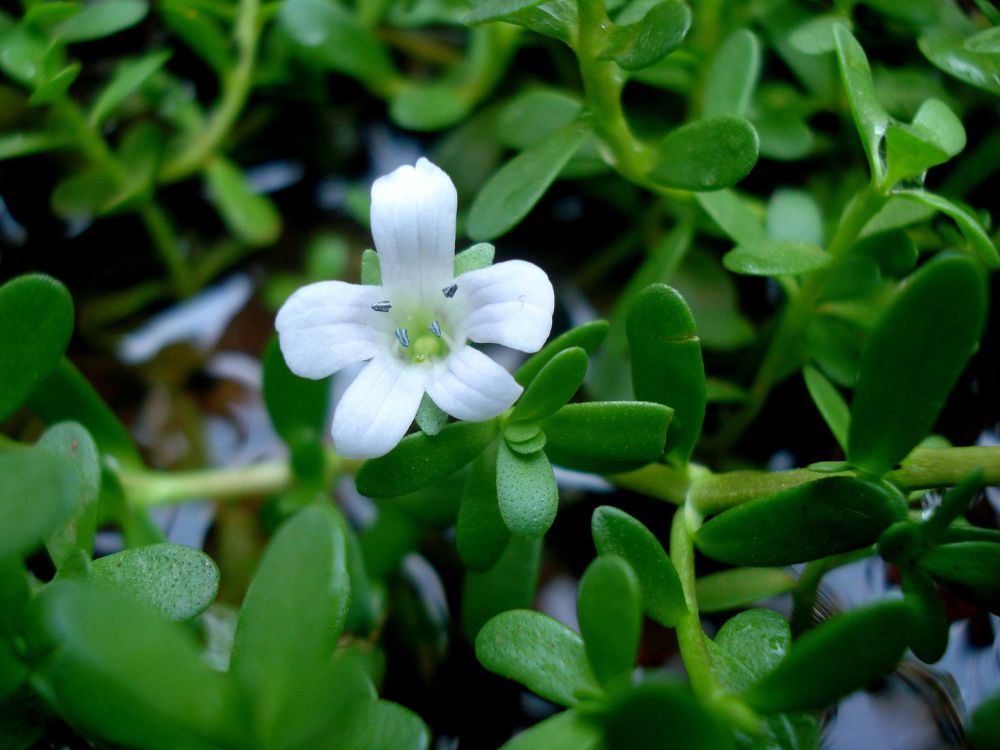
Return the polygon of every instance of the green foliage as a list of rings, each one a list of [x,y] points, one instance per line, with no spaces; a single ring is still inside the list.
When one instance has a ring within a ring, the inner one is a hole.
[[[684,0],[663,0],[652,5],[640,19],[613,28],[598,59],[613,60],[624,70],[633,71],[644,69],[656,63],[679,46],[683,40],[691,24],[691,12]],[[619,15],[616,22],[621,25],[624,19]],[[634,6],[630,6],[626,13]]]
[[[0,454],[0,474],[5,478],[0,488],[0,550],[3,557],[24,555],[33,551],[47,537],[72,518],[81,502],[81,489],[80,473],[72,458],[47,449],[36,449]]]
[[[581,634],[584,640],[587,658],[593,673],[602,685],[610,687],[621,681],[628,681],[636,659],[641,631],[640,583],[629,564],[621,557],[608,555],[599,557],[589,566],[581,579],[577,606]]]
[[[756,164],[759,150],[759,138],[751,123],[741,118],[729,115],[720,115],[691,123],[674,130],[657,144],[657,160],[649,175],[650,179],[659,185],[698,192],[718,190],[731,186],[743,179]]]
[[[310,380],[298,377],[288,369],[279,347],[277,337],[272,337],[267,347],[263,360],[263,394],[268,413],[276,432],[289,446],[294,447],[319,438],[326,422],[330,392],[330,379]]]
[[[506,526],[515,535],[537,538],[543,536],[554,521],[558,507],[558,490],[552,468],[546,455],[542,450],[526,454],[511,450],[505,442],[500,442],[496,465],[496,491],[500,514]]]

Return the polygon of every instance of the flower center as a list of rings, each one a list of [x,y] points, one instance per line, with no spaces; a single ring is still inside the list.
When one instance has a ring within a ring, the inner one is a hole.
[[[402,359],[414,363],[430,362],[445,357],[448,353],[453,342],[436,317],[423,313],[417,313],[399,317],[396,322],[398,327],[394,330],[396,354]]]

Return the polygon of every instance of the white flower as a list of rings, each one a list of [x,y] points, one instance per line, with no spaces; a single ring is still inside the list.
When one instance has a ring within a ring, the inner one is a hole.
[[[524,390],[505,369],[466,342],[499,344],[525,352],[538,351],[550,333],[555,300],[549,277],[537,266],[523,261],[508,261],[453,277],[457,199],[456,189],[447,174],[424,158],[377,179],[372,188],[371,225],[381,269],[382,286],[348,284],[340,281],[319,282],[297,290],[280,309],[276,322],[281,350],[290,369],[301,377],[321,379],[355,362],[370,360],[342,397],[334,417],[332,431],[336,451],[347,458],[372,458],[386,454],[402,439],[413,420],[425,391],[442,410],[463,421],[485,421],[507,410]]]

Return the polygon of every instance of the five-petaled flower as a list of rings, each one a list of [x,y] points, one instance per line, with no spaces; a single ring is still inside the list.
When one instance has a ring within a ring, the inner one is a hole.
[[[377,179],[372,188],[371,225],[381,269],[381,287],[326,280],[297,290],[280,309],[276,322],[281,350],[290,369],[299,376],[316,379],[325,377],[353,363],[370,360],[343,395],[334,414],[332,432],[336,450],[347,458],[371,458],[386,454],[402,439],[412,422],[425,392],[439,408],[460,420],[483,421],[499,415],[516,401],[523,389],[504,368],[466,342],[495,343],[525,352],[539,351],[550,333],[554,303],[553,288],[544,271],[525,261],[508,261],[454,276],[454,260],[457,193],[448,175],[424,158]]]

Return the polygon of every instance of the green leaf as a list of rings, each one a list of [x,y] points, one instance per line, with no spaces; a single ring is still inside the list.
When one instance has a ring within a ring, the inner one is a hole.
[[[759,144],[756,132],[750,122],[738,117],[723,115],[693,122],[676,129],[657,144],[657,160],[649,174],[651,181],[663,186],[694,191],[709,191],[722,189],[733,185],[748,175],[757,161]]]
[[[92,386],[68,359],[64,359],[35,389],[29,401],[29,408],[45,422],[52,424],[63,421],[75,421],[84,426],[93,438],[101,453],[113,455],[122,465],[130,467],[143,467],[143,462],[127,430]]]
[[[146,601],[172,620],[188,620],[203,612],[214,601],[219,581],[219,571],[213,560],[199,550],[179,544],[164,543],[128,549],[93,561],[90,575],[94,580],[106,583],[138,600]]]
[[[750,107],[761,71],[762,53],[760,39],[749,29],[739,29],[730,34],[721,44],[712,61],[704,88],[702,113],[705,118],[723,115],[733,115],[737,117],[745,117]]]
[[[609,325],[607,321],[601,320],[596,320],[576,327],[551,340],[545,347],[525,361],[517,371],[515,375],[517,382],[526,387],[534,380],[545,366],[559,353],[573,347],[578,347],[584,350],[589,355],[594,353],[607,336]]]
[[[217,20],[210,12],[187,0],[163,0],[159,6],[159,13],[170,30],[177,36],[218,74],[223,75],[229,64],[231,43],[222,30]]]
[[[658,403],[672,408],[673,415],[666,438],[665,451],[668,457],[680,463],[686,463],[690,458],[701,431],[705,413],[706,395],[704,364],[694,319],[683,297],[675,290],[664,284],[654,284],[641,291],[631,303],[627,313],[626,326],[632,366],[632,380],[635,397],[640,400]]]
[[[597,686],[588,664],[584,646],[580,636],[566,626],[546,615],[528,610],[512,610],[497,615],[484,625],[476,637],[475,645],[477,658],[488,670],[518,682],[545,699],[564,706],[574,706],[579,692],[595,692]]]
[[[972,714],[972,726],[968,733],[968,737],[974,750],[989,750],[1000,745],[1000,693],[996,693],[990,698],[982,703]]]
[[[979,467],[968,474],[957,484],[942,497],[940,503],[931,516],[923,524],[924,532],[929,540],[938,541],[948,529],[952,521],[965,515],[973,502],[978,496],[984,485],[984,478],[983,469]]]
[[[20,635],[22,624],[22,616],[31,599],[31,591],[29,587],[29,574],[25,566],[19,557],[9,555],[0,557],[0,637],[11,639]],[[4,512],[0,507],[0,513]]]
[[[361,268],[361,283],[365,285],[381,285],[381,278],[380,261],[377,252],[369,248],[362,253]]]
[[[580,347],[570,347],[556,354],[542,367],[538,374],[529,384],[510,415],[510,421],[538,421],[551,415],[570,400],[582,384],[588,368],[588,353]]]
[[[701,706],[687,686],[676,682],[655,682],[649,681],[621,694],[612,702],[602,720],[607,746],[615,750],[657,750],[661,748],[682,748],[686,750],[730,750],[734,747],[730,730]]]
[[[979,32],[965,39],[963,46],[967,50],[977,53],[990,54],[1000,54],[1000,27],[995,26]],[[997,9],[993,9],[995,13]]]
[[[483,571],[471,570],[466,572],[461,600],[463,628],[467,638],[472,641],[485,623],[497,614],[510,610],[530,607],[534,598],[539,572],[542,540],[511,536],[503,552],[491,567]]]
[[[920,35],[918,39],[919,49],[930,62],[946,73],[972,86],[985,90],[995,95],[1000,94],[1000,56],[971,50],[966,47],[966,39],[961,33],[945,28],[933,28]]]
[[[308,735],[306,723],[320,720],[323,705],[329,703],[330,696],[313,694],[315,670],[329,663],[344,624],[350,599],[345,540],[339,522],[331,508],[315,505],[301,511],[279,528],[266,550],[242,605],[236,632],[230,671],[244,688],[250,700],[252,723],[261,742],[270,745],[295,729],[299,735]]]
[[[231,681],[208,665],[190,631],[168,621],[150,607],[104,586],[74,581],[58,581],[49,585],[35,601],[30,617],[33,652],[45,657],[37,673],[58,703],[61,715],[72,725],[121,746],[148,747],[152,736],[161,747],[233,746],[247,744],[242,729],[244,722]]]
[[[822,213],[816,202],[809,193],[799,190],[783,188],[774,192],[767,205],[766,220],[766,233],[770,239],[780,241],[795,241],[819,246],[823,245],[824,238]],[[744,244],[739,239],[737,243]]]
[[[502,746],[501,750],[604,750],[603,734],[599,726],[588,716],[579,714],[571,710],[567,710],[550,717],[530,728],[516,735]]]
[[[750,202],[732,190],[725,189],[717,191],[696,193],[695,198],[705,211],[731,239],[737,243],[750,243],[765,239],[766,235],[759,215]]]
[[[72,459],[49,450],[16,450],[0,454],[0,474],[3,478],[0,488],[0,558],[25,555],[33,551],[43,540],[74,516],[80,505],[81,480],[78,470]]]
[[[544,448],[547,438],[537,423],[531,422],[509,422],[504,428],[504,439],[509,447],[516,452],[524,454],[534,453]]]
[[[131,27],[138,23],[146,16],[148,9],[147,3],[143,0],[101,0],[85,4],[82,10],[56,27],[54,33],[62,42],[69,43],[88,41],[109,36]]]
[[[966,142],[965,132],[961,122],[945,103],[932,99],[925,102],[918,112],[912,125],[891,124],[886,134],[886,154],[888,170],[884,183],[890,185],[911,178],[921,178],[926,170],[947,161],[963,149]]]
[[[466,566],[478,570],[484,570],[495,564],[506,547],[510,534],[501,516],[498,504],[496,458],[492,451],[486,450],[475,460],[470,469],[463,492],[456,525],[456,545],[459,555]]]
[[[944,655],[948,646],[950,622],[941,597],[934,583],[926,572],[917,567],[908,566],[901,571],[904,597],[911,607],[912,619],[910,633],[910,648],[916,657],[929,664],[937,663]]]
[[[361,25],[352,12],[340,3],[329,0],[286,0],[280,7],[277,18],[283,29],[301,46],[308,57],[323,66],[376,86],[395,79],[397,75],[385,46],[372,30]]]
[[[779,614],[767,609],[753,609],[741,613],[728,620],[719,631],[714,640],[714,648],[711,653],[721,682],[729,691],[738,692],[744,690],[773,670],[787,654],[792,642],[791,630],[787,621]]]
[[[581,111],[582,105],[578,97],[562,90],[543,88],[532,88],[517,95],[505,104],[497,121],[497,135],[505,146],[519,150],[523,150],[529,148],[553,133],[572,124]]]
[[[299,377],[289,370],[280,349],[277,337],[272,337],[265,352],[263,360],[263,395],[268,414],[277,434],[289,445],[293,447],[307,441],[317,439],[322,435],[328,414],[330,393],[330,379],[311,380]]]
[[[697,578],[696,595],[700,612],[710,613],[726,611],[745,607],[764,599],[791,591],[796,583],[795,578],[780,568],[735,568]]]
[[[828,266],[834,259],[819,247],[806,242],[765,240],[757,243],[740,245],[727,253],[723,258],[723,265],[732,272],[748,275],[766,276],[789,275],[809,273]]]
[[[538,5],[541,0],[479,0],[472,3],[473,7],[471,12],[463,18],[465,23],[471,25],[492,21],[506,20],[506,16],[514,14],[522,10]]]
[[[897,195],[905,200],[921,204],[941,212],[953,219],[969,243],[979,254],[982,261],[989,267],[995,269],[1000,267],[1000,256],[992,240],[973,213],[964,207],[936,194],[923,190],[909,190],[897,191]]]
[[[880,154],[881,142],[889,123],[889,117],[877,99],[868,61],[863,49],[851,32],[843,25],[837,25],[833,28],[841,78],[846,91],[852,114],[874,177],[881,178],[884,168]]]
[[[613,60],[622,68],[629,71],[641,70],[656,63],[680,46],[691,25],[691,12],[684,0],[662,0],[651,7],[640,20],[620,26],[613,26],[608,30],[606,44],[597,59]]]
[[[849,407],[835,386],[816,369],[807,365],[803,370],[803,376],[810,396],[830,430],[842,450],[846,450],[850,421]]]
[[[92,124],[99,125],[129,96],[138,89],[152,76],[165,65],[172,55],[171,50],[159,50],[136,59],[121,61],[109,81],[97,97],[89,112],[89,120]]]
[[[590,129],[579,123],[574,123],[554,133],[509,161],[488,180],[473,202],[467,222],[467,233],[476,240],[487,240],[497,237],[517,225],[541,198],[563,168],[590,135]]]
[[[640,522],[625,512],[609,506],[601,506],[595,510],[592,519],[592,532],[596,548],[601,555],[616,555],[626,560],[638,578],[644,611],[652,618],[666,627],[672,627],[688,612],[683,592],[676,570],[664,549],[652,533]]]
[[[275,242],[281,233],[281,216],[271,200],[263,195],[253,192],[238,168],[226,159],[217,156],[210,161],[205,171],[207,186],[211,199],[228,229],[239,239],[251,245],[269,245]]]
[[[339,742],[334,747],[353,748],[365,748],[365,750],[426,750],[430,742],[430,734],[425,724],[415,713],[400,705],[389,701],[367,701],[349,712],[345,718],[347,723],[336,728]]]
[[[496,476],[497,496],[500,514],[508,529],[515,535],[536,538],[542,537],[554,521],[558,508],[558,490],[553,470],[545,453],[540,451],[527,455],[512,451],[505,442],[501,442],[497,457]]]
[[[604,473],[617,473],[654,461],[662,455],[673,410],[659,404],[643,402],[593,402],[567,405],[541,423],[547,437],[546,452],[552,461],[567,468]]]
[[[32,89],[43,74],[49,47],[45,38],[24,24],[16,24],[0,33],[0,68],[13,80]]]
[[[0,380],[3,384],[0,394],[0,421],[12,414],[28,397],[39,382],[57,366],[73,332],[74,316],[72,299],[64,286],[50,277],[36,274],[18,277],[0,286]]]
[[[453,272],[456,279],[464,273],[488,267],[493,263],[495,252],[494,246],[486,242],[480,242],[456,254],[453,266]]]
[[[910,608],[902,602],[894,601],[874,605],[829,619],[797,640],[786,658],[771,672],[741,695],[751,707],[763,713],[781,713],[791,711],[818,710],[890,673],[905,653],[911,620]]]
[[[420,402],[415,418],[416,423],[422,432],[430,436],[436,436],[448,422],[448,414],[435,404],[431,398],[425,393]]]
[[[906,503],[902,498],[882,486],[849,477],[834,476],[792,487],[725,511],[707,522],[695,535],[696,544],[703,553],[715,559],[733,564],[756,566],[789,565],[861,548],[874,543],[882,532],[906,513]]]
[[[70,458],[77,469],[79,485],[79,503],[74,517],[64,526],[52,534],[47,541],[47,547],[53,562],[58,570],[90,560],[92,554],[97,522],[97,501],[101,486],[101,471],[100,458],[95,442],[83,426],[72,422],[64,422],[51,426],[36,443],[37,447]]]
[[[600,683],[606,687],[628,682],[635,665],[642,625],[642,615],[640,586],[637,576],[628,563],[621,557],[609,555],[599,557],[589,565],[580,581],[577,606],[578,619],[588,661],[594,674]]]
[[[498,425],[496,419],[483,422],[458,422],[447,425],[435,436],[418,433],[408,435],[387,455],[367,461],[361,467],[355,477],[360,494],[375,498],[397,497],[415,491],[447,477],[474,459],[497,437]]]
[[[996,574],[1000,567],[1000,544],[983,541],[968,541],[934,547],[918,558],[918,565],[933,578],[968,600],[981,605],[995,613],[1000,612],[1000,578]]]
[[[467,87],[445,82],[433,82],[428,84],[418,83],[403,84],[390,100],[390,116],[395,123],[409,130],[429,132],[441,130],[453,125],[466,118],[475,103],[469,96]]]
[[[8,132],[0,135],[0,160],[15,158],[67,147],[69,143],[65,137],[53,132],[36,131],[34,132]]]
[[[36,106],[50,104],[64,96],[79,74],[82,67],[81,63],[75,62],[68,65],[39,85],[29,99],[29,104]]]
[[[28,665],[23,662],[15,651],[12,643],[4,639],[0,639],[0,705],[4,704],[23,685],[29,674]]]
[[[836,49],[836,41],[834,35],[835,28],[839,25],[850,29],[851,25],[850,17],[830,14],[813,17],[796,27],[789,37],[788,42],[797,50],[808,55],[817,55],[831,52]]]
[[[973,262],[961,257],[938,257],[924,266],[909,278],[871,332],[863,351],[858,382],[852,403],[847,458],[853,464],[875,474],[882,474],[893,468],[930,431],[939,412],[977,344],[984,325],[986,304],[984,283],[980,271]]]
[[[502,20],[560,40],[572,47],[578,35],[578,17],[577,4],[572,0],[546,0],[542,2],[525,5],[518,3],[520,8],[493,20]]]

